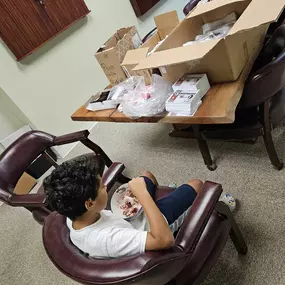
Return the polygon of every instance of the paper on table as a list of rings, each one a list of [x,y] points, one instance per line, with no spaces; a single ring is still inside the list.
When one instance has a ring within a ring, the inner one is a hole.
[[[167,115],[168,116],[179,116],[177,117],[181,116],[185,116],[188,117],[186,116],[190,117],[194,116],[197,111],[201,105],[202,103],[202,101],[200,101],[197,105],[195,109],[192,114],[175,113],[172,112]]]

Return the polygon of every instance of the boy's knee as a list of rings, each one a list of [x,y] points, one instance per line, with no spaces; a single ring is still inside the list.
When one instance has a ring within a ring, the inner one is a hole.
[[[158,185],[157,181],[154,175],[149,171],[143,171],[141,175],[142,176],[149,178],[154,184]]]
[[[201,189],[203,185],[203,182],[202,181],[198,179],[196,179],[188,181],[188,185],[190,185],[193,189],[194,187],[194,189],[198,194]]]

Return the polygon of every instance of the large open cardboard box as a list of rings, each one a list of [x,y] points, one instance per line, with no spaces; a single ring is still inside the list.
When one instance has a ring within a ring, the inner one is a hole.
[[[262,44],[267,30],[270,23],[276,21],[284,8],[285,0],[277,0],[271,1],[269,6],[267,0],[215,0],[196,7],[173,31],[155,53],[141,61],[133,70],[151,69],[159,67],[165,79],[174,82],[184,74],[188,72],[193,73],[206,73],[212,83],[233,81],[238,78],[246,63],[252,56],[257,47]],[[212,40],[183,47],[184,43],[194,40],[195,36],[202,33],[202,25],[206,23],[218,20],[233,12],[235,12],[239,18],[226,37],[220,39]]]

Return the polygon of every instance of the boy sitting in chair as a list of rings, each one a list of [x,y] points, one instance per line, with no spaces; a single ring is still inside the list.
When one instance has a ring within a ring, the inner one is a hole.
[[[45,179],[44,186],[48,205],[59,213],[67,217],[67,225],[70,230],[70,238],[74,245],[84,252],[95,258],[115,258],[133,255],[153,250],[162,250],[172,247],[174,243],[173,233],[177,231],[181,225],[203,184],[200,180],[192,180],[176,189],[165,198],[155,202],[154,197],[158,182],[151,172],[143,172],[141,177],[136,178],[129,182],[130,189],[142,206],[144,211],[138,218],[130,222],[116,216],[111,211],[103,210],[107,207],[108,195],[101,179],[104,168],[104,162],[98,157],[82,156],[73,160],[67,161],[55,169],[50,176]]]

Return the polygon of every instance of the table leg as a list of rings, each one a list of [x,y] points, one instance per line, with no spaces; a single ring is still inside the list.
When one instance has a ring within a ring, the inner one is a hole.
[[[207,142],[203,138],[201,135],[199,125],[193,125],[193,128],[199,148],[204,160],[204,162],[207,167],[210,171],[213,171],[217,169],[217,165],[213,162],[208,146]]]

